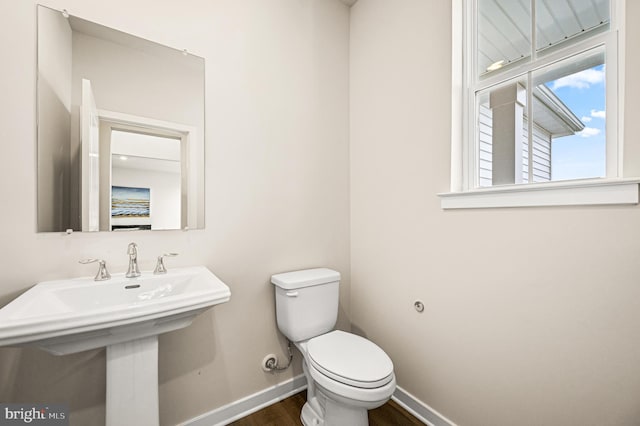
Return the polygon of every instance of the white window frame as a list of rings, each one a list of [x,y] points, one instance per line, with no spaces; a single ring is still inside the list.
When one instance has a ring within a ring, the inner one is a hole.
[[[617,87],[617,91],[607,92],[606,159],[607,177],[601,178],[519,184],[478,188],[476,182],[478,165],[475,156],[475,90],[491,86],[523,74],[523,66],[517,66],[495,76],[489,76],[477,84],[477,69],[474,56],[475,42],[471,33],[472,23],[465,20],[475,16],[474,0],[454,0],[452,4],[452,88],[451,173],[450,192],[440,194],[442,209],[579,205],[638,204],[640,178],[625,178],[623,173],[624,85],[624,63],[625,35],[624,30],[625,0],[611,0],[611,19],[609,31],[534,59],[536,70],[584,50],[587,46],[604,45],[606,50],[607,87]],[[531,69],[530,62],[525,65],[527,71]]]

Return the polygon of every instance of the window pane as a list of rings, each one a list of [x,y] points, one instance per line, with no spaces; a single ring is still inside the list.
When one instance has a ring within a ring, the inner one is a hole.
[[[524,183],[529,182],[528,164],[529,160],[528,127],[526,114],[527,91],[525,78],[511,80],[505,84],[480,92],[476,96],[477,125],[476,152],[478,176],[477,182],[480,187],[505,184]]]
[[[558,180],[599,177],[606,176],[605,105],[605,73],[604,54],[602,49],[595,49],[590,52],[570,58],[534,73],[532,77],[533,84],[534,147],[533,165],[534,173],[533,181]]]
[[[530,56],[531,46],[530,28],[531,24],[531,8],[529,0],[478,0],[477,26],[478,30],[477,39],[478,46],[477,59],[479,76],[485,75]]]
[[[536,0],[536,32],[537,44],[536,49],[539,51],[553,46],[586,33],[608,28],[610,19],[609,0]]]

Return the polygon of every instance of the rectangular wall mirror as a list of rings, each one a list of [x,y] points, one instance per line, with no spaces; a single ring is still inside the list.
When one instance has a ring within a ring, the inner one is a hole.
[[[94,231],[193,229],[204,228],[204,59],[183,51],[171,48],[46,7],[37,6],[38,45],[37,78],[37,232]]]

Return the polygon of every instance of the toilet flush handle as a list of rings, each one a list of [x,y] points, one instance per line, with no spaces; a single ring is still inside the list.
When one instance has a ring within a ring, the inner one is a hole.
[[[284,294],[288,297],[297,297],[298,295],[298,291],[288,291]]]

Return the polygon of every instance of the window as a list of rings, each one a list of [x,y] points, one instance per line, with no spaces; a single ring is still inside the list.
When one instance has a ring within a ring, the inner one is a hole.
[[[452,167],[452,193],[443,194],[443,207],[464,206],[465,202],[449,202],[457,195],[474,195],[498,194],[513,200],[485,207],[561,204],[607,204],[606,200],[587,202],[576,194],[586,187],[614,186],[621,176],[621,154],[617,119],[622,96],[619,92],[619,16],[623,16],[623,0],[460,0],[454,8],[454,61],[454,120],[459,119],[459,129],[453,128]],[[508,194],[527,197],[535,189],[537,199],[544,198],[541,190],[556,191],[551,202],[521,202]],[[637,184],[626,182],[628,194],[636,194],[628,202],[637,203]],[[460,71],[461,78],[457,78],[455,71]]]

